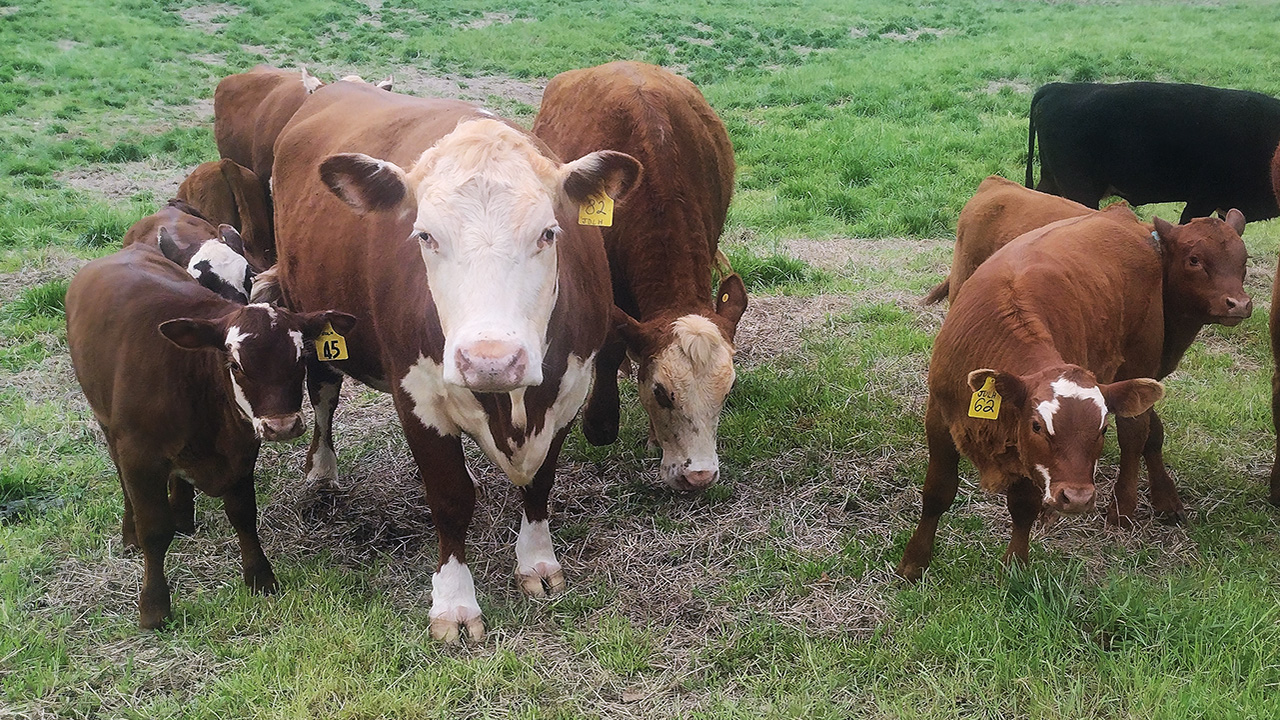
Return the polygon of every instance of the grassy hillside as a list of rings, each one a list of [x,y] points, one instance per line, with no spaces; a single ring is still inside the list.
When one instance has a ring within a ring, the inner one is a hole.
[[[946,272],[957,213],[985,174],[1023,177],[1027,107],[1034,88],[1050,80],[1171,80],[1280,93],[1280,7],[1270,2],[1060,2],[995,1],[638,2],[237,0],[216,4],[135,0],[0,0],[0,717],[424,717],[1188,718],[1271,717],[1280,676],[1280,539],[1264,485],[1272,458],[1266,313],[1280,232],[1274,222],[1248,228],[1255,316],[1235,329],[1210,328],[1168,382],[1166,457],[1194,519],[1186,528],[1155,525],[1143,504],[1134,531],[1107,530],[1099,516],[1065,518],[1033,534],[1032,568],[1007,572],[997,562],[1009,535],[1003,499],[980,493],[970,468],[954,510],[944,518],[934,565],[920,586],[904,586],[891,574],[917,518],[925,458],[921,424],[929,350],[943,313],[914,304]],[[264,448],[259,474],[263,542],[284,590],[274,598],[252,597],[239,582],[238,551],[219,502],[200,497],[197,536],[176,540],[168,559],[176,622],[158,634],[135,629],[142,559],[119,544],[120,486],[67,360],[61,303],[68,279],[85,260],[112,251],[130,224],[162,203],[193,164],[216,157],[210,122],[216,80],[261,62],[334,76],[394,77],[398,91],[462,96],[529,123],[545,80],[561,71],[625,57],[659,63],[693,78],[727,123],[738,156],[738,187],[725,244],[753,295],[739,338],[739,376],[721,424],[722,482],[700,497],[677,497],[660,485],[633,385],[624,383],[623,435],[614,447],[592,448],[574,431],[553,496],[552,531],[570,590],[551,601],[526,601],[511,580],[519,503],[509,483],[470,448],[483,488],[469,551],[491,637],[478,647],[439,647],[427,634],[435,532],[388,397],[350,383],[337,417],[341,477],[336,488],[308,487],[301,472],[306,440]],[[1117,472],[1113,442],[1101,467],[1103,498]],[[1176,218],[1178,206],[1143,209]]]

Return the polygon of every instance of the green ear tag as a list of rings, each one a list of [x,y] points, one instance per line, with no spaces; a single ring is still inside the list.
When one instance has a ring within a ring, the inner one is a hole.
[[[973,393],[968,413],[970,417],[994,420],[998,418],[1001,402],[1001,397],[994,388],[994,377],[988,377],[982,387]]]

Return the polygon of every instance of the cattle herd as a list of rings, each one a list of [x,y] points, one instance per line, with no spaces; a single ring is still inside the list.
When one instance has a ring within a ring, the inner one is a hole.
[[[548,500],[559,452],[580,409],[587,441],[606,446],[619,436],[618,370],[630,356],[664,482],[681,492],[706,488],[719,478],[716,426],[734,379],[734,333],[747,305],[746,286],[717,248],[734,185],[734,153],[724,126],[693,83],[655,66],[618,62],[560,74],[549,83],[531,132],[464,101],[410,97],[350,76],[327,86],[308,73],[261,67],[222,79],[214,95],[214,135],[222,159],[198,166],[167,205],[131,227],[119,252],[87,264],[73,279],[66,298],[68,342],[76,375],[105,436],[124,494],[123,541],[145,557],[138,623],[156,629],[171,615],[163,558],[176,532],[192,532],[194,488],[221,499],[241,546],[243,579],[254,592],[273,592],[277,581],[258,541],[253,472],[261,442],[293,439],[305,432],[301,407],[304,383],[315,420],[305,471],[310,483],[337,479],[332,424],[344,376],[390,394],[421,477],[439,539],[439,562],[432,578],[431,633],[437,640],[482,639],[485,630],[464,545],[477,497],[460,438],[466,432],[522,492],[523,510],[515,551],[517,584],[532,597],[557,593],[566,586],[548,526]],[[938,521],[955,499],[960,455],[972,460],[984,489],[1006,495],[1014,532],[1004,559],[1027,562],[1030,528],[1042,513],[1081,513],[1095,508],[1094,476],[1111,415],[1115,415],[1121,470],[1106,521],[1123,526],[1134,522],[1140,462],[1146,462],[1156,517],[1178,523],[1186,515],[1162,457],[1163,427],[1152,405],[1165,394],[1162,384],[1205,323],[1238,324],[1253,310],[1245,290],[1244,222],[1278,215],[1280,101],[1254,93],[1181,85],[1131,83],[1118,85],[1048,84],[1032,100],[1026,187],[994,176],[983,181],[960,215],[951,273],[924,301],[950,301],[929,368],[925,434],[929,454],[921,517],[897,571],[918,580],[930,562]],[[1181,224],[1142,221],[1123,203],[1098,210],[1099,200],[1114,193],[1131,202],[1187,201]],[[1039,190],[1031,189],[1037,135],[1042,169]],[[1270,501],[1280,505],[1280,478],[1273,469]],[[1279,380],[1274,382],[1273,412],[1280,412]],[[1272,302],[1273,351],[1280,327]]]

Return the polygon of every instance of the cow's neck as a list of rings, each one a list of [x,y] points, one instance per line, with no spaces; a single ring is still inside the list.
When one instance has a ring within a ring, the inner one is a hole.
[[[1164,332],[1164,339],[1159,374],[1156,379],[1162,379],[1175,370],[1184,354],[1205,324],[1189,316],[1171,316],[1166,313]]]

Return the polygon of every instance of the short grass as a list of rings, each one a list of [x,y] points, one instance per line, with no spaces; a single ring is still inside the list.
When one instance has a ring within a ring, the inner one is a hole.
[[[1248,228],[1255,315],[1239,327],[1209,329],[1168,382],[1166,455],[1194,519],[1185,529],[1154,525],[1145,511],[1134,531],[1108,531],[1097,516],[1062,520],[1036,533],[1030,569],[1006,571],[996,562],[1009,533],[1002,499],[978,493],[970,475],[941,531],[935,564],[919,586],[902,586],[891,573],[919,514],[925,370],[942,311],[914,304],[946,271],[955,216],[985,174],[1024,175],[1026,110],[1033,88],[1051,80],[1175,80],[1280,93],[1280,7],[1260,0],[1216,3],[813,0],[798,3],[485,1],[193,0],[0,0],[0,467],[0,717],[203,717],[1178,718],[1273,717],[1280,668],[1280,533],[1263,489],[1272,459],[1266,309],[1280,234],[1273,222]],[[540,85],[557,72],[623,57],[661,63],[694,79],[730,127],[740,172],[724,248],[752,294],[739,336],[739,374],[721,425],[723,481],[701,497],[676,497],[659,484],[633,387],[624,383],[624,428],[616,446],[595,449],[572,435],[554,495],[553,534],[571,584],[559,599],[526,601],[510,580],[519,504],[508,483],[472,450],[484,489],[471,540],[472,565],[492,636],[478,647],[440,647],[427,638],[435,532],[386,395],[349,387],[339,413],[340,481],[336,489],[304,486],[302,441],[265,448],[259,474],[263,539],[285,591],[273,598],[251,597],[239,583],[238,552],[217,502],[200,499],[197,536],[176,541],[168,562],[177,620],[159,634],[135,630],[141,559],[119,547],[120,487],[67,358],[60,304],[69,278],[84,261],[111,251],[132,222],[153,210],[189,166],[214,157],[209,102],[216,79],[263,61],[333,75],[395,76],[401,90],[434,93],[439,78],[528,123]],[[1115,477],[1115,447],[1108,448],[1101,474]],[[1143,209],[1175,217],[1178,207]]]

